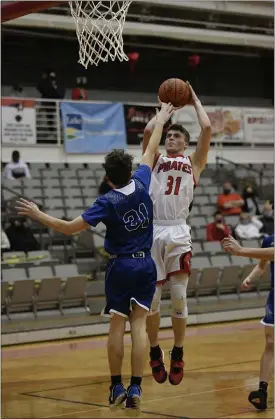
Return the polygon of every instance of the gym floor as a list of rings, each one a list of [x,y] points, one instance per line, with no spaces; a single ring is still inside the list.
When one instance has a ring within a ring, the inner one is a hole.
[[[264,329],[257,320],[244,322],[188,327],[185,348],[185,378],[179,386],[171,386],[168,381],[160,386],[151,377],[149,365],[147,361],[142,387],[143,391],[140,417],[155,418],[254,418],[260,416],[247,399],[250,390],[257,389],[260,357],[264,348]],[[110,412],[108,405],[109,374],[106,349],[107,337],[103,337],[79,339],[37,344],[8,347],[2,348],[2,417],[9,418],[98,418],[125,417],[123,410],[116,413]],[[171,329],[160,332],[161,346],[164,349],[168,368],[168,354],[173,345]],[[124,368],[124,385],[128,386],[130,371],[130,338],[127,334],[125,338],[126,346]],[[261,419],[274,418],[273,399],[274,388],[272,381],[269,387],[269,410],[260,414]]]

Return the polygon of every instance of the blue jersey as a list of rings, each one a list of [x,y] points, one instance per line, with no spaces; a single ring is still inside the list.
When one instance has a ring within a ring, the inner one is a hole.
[[[262,245],[262,248],[267,248],[274,247],[274,234],[273,234],[269,236],[264,238]],[[270,264],[271,274],[271,289],[274,289],[274,264],[273,260]]]
[[[140,165],[132,177],[129,184],[121,188],[112,190],[105,195],[98,198],[95,203],[82,214],[82,217],[85,222],[95,227],[99,222],[103,222],[106,226],[105,249],[109,254],[131,254],[140,251],[150,251],[152,246],[153,234],[153,205],[149,193],[149,189],[151,178],[151,169],[146,165]]]

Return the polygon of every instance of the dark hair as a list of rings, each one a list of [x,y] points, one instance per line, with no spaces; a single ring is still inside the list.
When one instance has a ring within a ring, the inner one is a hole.
[[[14,163],[18,163],[20,158],[20,154],[19,151],[15,150],[12,152],[12,160]]]
[[[171,131],[172,130],[181,132],[185,137],[186,142],[189,144],[190,140],[190,136],[189,132],[181,125],[176,123],[169,126],[167,132]]]
[[[106,155],[105,160],[104,168],[106,173],[107,178],[116,186],[124,185],[128,183],[131,176],[132,168],[132,163],[134,158],[129,154],[125,153],[124,149],[116,149]]]
[[[216,217],[218,215],[222,215],[224,214],[220,211],[216,211],[213,215],[213,217]]]

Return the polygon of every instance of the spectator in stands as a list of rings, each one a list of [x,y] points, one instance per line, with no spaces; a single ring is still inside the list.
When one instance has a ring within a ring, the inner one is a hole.
[[[39,246],[28,224],[21,219],[16,219],[11,221],[10,225],[5,231],[10,242],[11,250],[14,251],[23,251],[27,253],[28,251],[39,250]]]
[[[218,210],[222,212],[223,215],[238,215],[240,214],[242,210],[242,206],[244,205],[244,201],[240,195],[234,191],[231,183],[229,182],[225,182],[223,186],[223,193],[218,196],[217,204]]]
[[[273,213],[272,204],[270,201],[267,201],[264,206],[263,211],[263,215],[259,219],[262,223],[263,225],[260,231],[263,234],[270,235],[274,233],[274,217]]]
[[[6,165],[4,169],[3,176],[4,178],[9,179],[17,179],[26,177],[27,178],[31,178],[31,175],[28,167],[27,164],[20,159],[20,155],[19,151],[15,150],[12,153],[12,158],[11,162]]]
[[[251,214],[252,215],[260,215],[260,213],[258,199],[256,192],[253,188],[252,185],[248,185],[244,188],[242,196],[244,200],[243,211]]]
[[[225,224],[223,216],[221,212],[217,211],[214,215],[214,222],[207,225],[206,229],[207,231],[207,241],[221,241],[230,234],[230,230],[229,226]]]
[[[26,97],[27,95],[24,90],[21,84],[15,84],[12,88],[11,93],[10,91],[10,96],[15,97]]]
[[[75,87],[72,91],[72,100],[81,100],[83,101],[88,100],[88,92],[85,87],[87,83],[87,78],[85,77],[77,77],[76,81],[77,87]]]
[[[40,93],[42,98],[47,99],[63,99],[65,96],[65,90],[63,86],[58,82],[55,71],[50,70],[46,70],[42,75],[41,79],[37,86],[37,89]],[[48,101],[49,102],[43,102],[43,106],[45,109],[47,119],[50,131],[54,131],[54,125],[56,110],[56,103]]]
[[[261,221],[254,216],[252,216],[248,213],[242,212],[240,215],[240,219],[235,229],[235,232],[236,238],[241,239],[256,239],[261,237],[262,235],[260,231],[263,225]]]
[[[65,96],[65,90],[63,86],[59,83],[57,79],[56,74],[53,70],[46,70],[42,75],[42,76],[37,86],[37,89],[40,93],[42,98],[49,99],[63,99]]]

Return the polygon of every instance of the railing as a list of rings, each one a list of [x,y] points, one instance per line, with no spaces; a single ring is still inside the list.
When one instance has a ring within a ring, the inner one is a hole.
[[[60,107],[61,101],[56,100],[2,97],[2,144],[17,145],[47,145],[55,144],[59,146],[63,145],[63,128]],[[205,106],[213,127],[213,148],[218,148],[222,146],[231,147],[241,146],[252,147],[262,146],[273,147],[273,110],[268,108],[253,108],[221,107]],[[131,146],[140,144],[145,126],[150,119],[155,113],[155,105],[142,103],[124,103],[124,119],[126,128],[127,144]],[[177,114],[178,122],[186,126],[191,136],[190,144],[195,145],[200,131],[194,107],[187,107]],[[80,102],[64,100],[61,102],[70,102],[74,107]],[[81,104],[100,103],[104,102],[88,101]],[[76,113],[82,115],[76,109]]]

